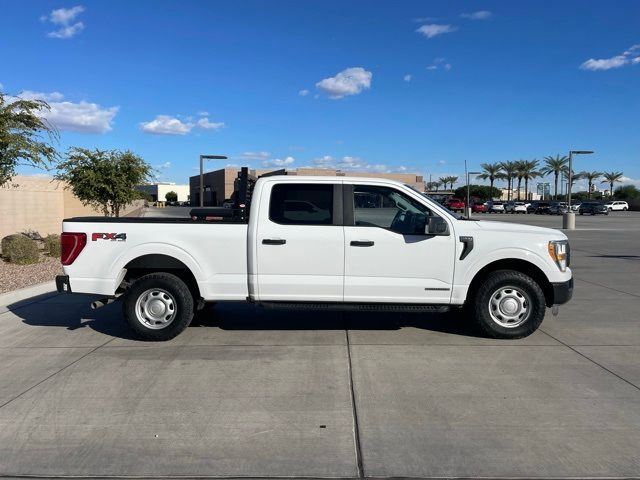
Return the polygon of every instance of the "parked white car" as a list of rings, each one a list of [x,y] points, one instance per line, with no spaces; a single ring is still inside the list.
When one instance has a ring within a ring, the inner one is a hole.
[[[499,202],[495,201],[497,202],[489,202],[488,207],[489,214],[490,213],[505,213],[505,206],[503,202]]]
[[[499,222],[467,220],[448,210],[404,184],[384,179],[339,177],[264,176],[253,183],[243,167],[237,197],[239,208],[193,209],[188,218],[132,218],[82,217],[63,220],[61,242],[64,273],[56,278],[58,291],[101,295],[106,298],[93,303],[94,308],[121,298],[125,320],[138,335],[148,340],[169,340],[189,326],[195,310],[209,302],[249,302],[274,307],[430,312],[465,306],[486,335],[499,338],[523,338],[536,330],[544,318],[546,307],[565,303],[572,297],[573,285],[568,238],[559,230]]]
[[[628,203],[625,201],[610,201],[605,203],[605,205],[609,210],[610,211],[626,211],[630,208],[629,207]]]
[[[513,201],[515,202],[508,202],[504,205],[504,209],[506,213],[522,213],[526,214],[527,212],[527,208],[530,204],[523,202],[517,201]]]

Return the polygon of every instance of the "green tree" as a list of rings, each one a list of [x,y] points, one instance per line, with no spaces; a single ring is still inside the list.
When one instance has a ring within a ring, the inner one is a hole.
[[[502,163],[492,163],[494,164],[486,163],[481,164],[483,172],[476,177],[484,180],[489,179],[490,183],[490,187],[493,188],[495,180],[504,178],[504,174],[502,171]]]
[[[170,191],[165,194],[165,198],[167,202],[176,202],[178,198],[177,193],[173,191]]]
[[[552,174],[554,175],[554,199],[558,200],[558,177],[562,174],[563,170],[567,165],[569,160],[570,159],[566,156],[555,155],[557,157],[549,156],[544,157],[545,166],[541,169],[540,174],[544,176]]]
[[[501,166],[504,172],[504,177],[507,181],[507,187],[508,191],[507,200],[511,200],[512,183],[514,178],[515,178],[517,173],[518,163],[514,161],[506,161],[501,163]]]
[[[457,182],[459,177],[457,176],[449,176],[448,179],[449,179],[450,189],[453,190],[453,185]]]
[[[446,191],[447,185],[449,182],[449,178],[451,178],[447,176],[445,177],[440,177],[438,180]]]
[[[147,181],[152,170],[150,166],[140,157],[130,151],[106,150],[92,150],[74,147],[69,150],[66,159],[57,165],[58,171],[56,178],[67,182],[74,194],[85,204],[101,210],[105,216],[113,216],[118,217],[122,208],[142,196],[134,187]]]
[[[470,197],[485,201],[486,200],[490,200],[496,198],[500,198],[502,191],[498,188],[485,185],[475,185],[471,184],[473,185],[469,185],[469,189]],[[454,192],[454,196],[458,198],[466,198],[467,192],[466,186],[458,187]]]
[[[58,131],[43,118],[43,113],[49,110],[49,106],[46,102],[38,100],[10,99],[0,91],[0,186],[11,180],[14,175],[17,166],[24,165],[40,168],[46,168],[59,157],[51,143],[58,140]]]
[[[626,185],[618,187],[615,191],[615,198],[622,200],[629,200],[636,199],[640,198],[640,190],[633,185]]]
[[[610,186],[609,195],[611,198],[613,194],[614,183],[618,182],[622,182],[623,172],[617,172],[613,171],[611,172],[606,172],[602,175],[604,179],[601,183],[609,183]]]
[[[602,172],[594,171],[588,172],[590,171],[582,171],[584,172],[580,172],[581,177],[587,180],[588,184],[587,197],[588,199],[592,199],[591,198],[592,189],[594,181],[601,177],[602,176]]]

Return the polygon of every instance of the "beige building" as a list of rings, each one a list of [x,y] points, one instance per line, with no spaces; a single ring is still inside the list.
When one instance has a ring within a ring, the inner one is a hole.
[[[172,191],[177,194],[177,200],[180,202],[185,202],[189,200],[189,185],[167,182],[165,183],[159,183],[140,185],[136,187],[139,190],[147,193],[151,196],[153,201],[166,201],[166,194]]]
[[[102,217],[102,213],[83,205],[73,194],[70,190],[65,190],[65,183],[49,177],[29,176],[16,176],[11,181],[0,187],[0,237],[29,230],[35,230],[44,236],[51,233],[60,233],[62,219],[77,216],[98,215]],[[136,202],[125,208],[121,215],[133,214],[142,207],[142,202]]]
[[[220,206],[225,199],[230,199],[234,189],[234,180],[238,177],[239,169],[235,168],[226,168],[210,172],[206,172],[203,177],[204,191],[204,206]],[[307,168],[299,168],[294,170],[287,170],[287,175],[300,176],[353,176],[389,179],[408,184],[420,191],[424,191],[424,184],[423,177],[414,173],[382,173],[360,172],[347,172],[331,169]],[[200,179],[199,175],[191,176],[189,182],[191,205],[199,205],[199,197]],[[250,170],[252,175],[259,176],[275,170],[273,169]]]

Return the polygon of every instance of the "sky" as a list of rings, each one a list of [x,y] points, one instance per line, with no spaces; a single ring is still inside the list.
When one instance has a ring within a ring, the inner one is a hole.
[[[229,160],[208,162],[208,171],[228,165],[247,165],[253,168],[318,166],[363,171],[413,172],[426,176],[459,175],[462,182],[465,159],[473,172],[481,163],[523,159],[537,159],[578,149],[595,150],[595,154],[576,158],[574,170],[624,171],[625,182],[640,185],[640,1],[330,1],[44,1],[4,1],[0,21],[0,86],[6,94],[47,100],[52,105],[48,118],[61,131],[60,151],[73,147],[132,150],[155,167],[158,180],[185,183],[197,172],[199,154],[224,154]],[[38,174],[35,170],[22,168],[21,174]]]

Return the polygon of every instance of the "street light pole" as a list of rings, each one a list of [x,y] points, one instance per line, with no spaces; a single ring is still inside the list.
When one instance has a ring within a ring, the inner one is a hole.
[[[483,172],[467,172],[466,181],[467,179],[467,195],[466,202],[467,214],[467,218],[471,218],[470,194],[470,175],[478,175],[482,173]]]
[[[572,176],[573,178],[572,164],[572,160],[574,155],[583,155],[595,153],[593,151],[581,150],[569,150],[569,168],[567,176],[567,212],[563,214],[563,229],[575,229],[575,214],[571,210]]]
[[[203,207],[204,200],[203,198],[204,194],[203,173],[203,160],[207,159],[227,159],[227,157],[222,155],[206,155],[202,154],[199,156],[200,162],[200,170],[199,203],[199,207]]]

